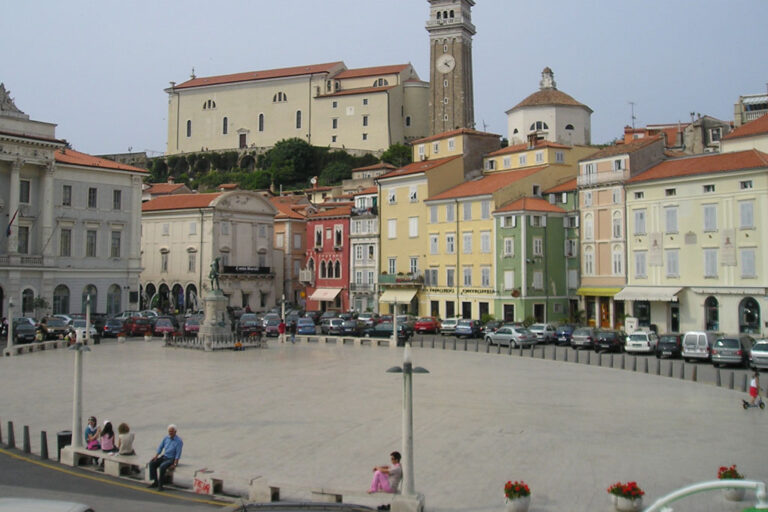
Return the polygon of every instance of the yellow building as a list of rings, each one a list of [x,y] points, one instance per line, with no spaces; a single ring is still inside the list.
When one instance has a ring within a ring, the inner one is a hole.
[[[553,164],[571,166],[575,170],[579,160],[593,154],[597,149],[592,146],[568,146],[548,141],[540,140],[533,144],[519,144],[500,149],[485,156],[483,167],[487,173],[532,167]]]
[[[480,173],[483,163],[483,157],[487,154],[496,150],[500,147],[500,135],[464,128],[444,132],[428,137],[412,141],[413,155],[413,161],[422,161],[461,155],[463,160],[465,175],[469,175],[476,171],[476,175]]]

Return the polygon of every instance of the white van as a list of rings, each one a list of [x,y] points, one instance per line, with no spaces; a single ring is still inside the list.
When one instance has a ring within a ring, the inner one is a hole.
[[[687,362],[694,360],[700,360],[709,361],[711,358],[711,353],[714,342],[720,334],[712,331],[690,331],[685,333],[682,343],[682,357]]]

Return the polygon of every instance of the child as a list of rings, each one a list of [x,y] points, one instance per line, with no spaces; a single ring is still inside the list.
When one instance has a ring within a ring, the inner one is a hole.
[[[754,406],[756,400],[759,395],[760,384],[759,383],[759,371],[756,369],[750,383],[749,393],[751,397],[750,405]]]

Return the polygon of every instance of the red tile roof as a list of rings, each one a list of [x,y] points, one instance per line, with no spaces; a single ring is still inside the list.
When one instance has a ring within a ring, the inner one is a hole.
[[[234,183],[223,183],[225,184],[221,184],[217,187],[221,190],[235,190],[238,188],[238,184]]]
[[[349,217],[351,212],[351,205],[345,205],[316,213],[308,216],[309,219],[329,218],[336,217]]]
[[[559,206],[550,204],[548,201],[540,198],[525,197],[506,204],[493,212],[495,213],[499,212],[522,211],[531,211],[557,213],[566,213],[566,211]]]
[[[497,156],[505,154],[516,153],[522,151],[542,148],[571,149],[571,146],[561,144],[549,141],[538,141],[534,147],[530,147],[528,143],[523,143],[506,147],[490,153],[485,156]]]
[[[340,90],[336,92],[324,95],[321,97],[334,97],[350,95],[364,94],[385,92],[389,90],[394,88],[396,86],[384,86],[380,87],[371,87],[351,89]]]
[[[408,68],[409,64],[401,64],[399,65],[393,65],[373,67],[350,69],[341,72],[334,77],[336,79],[343,79],[364,77],[373,76],[377,76],[389,74],[398,74]]]
[[[44,137],[36,136],[18,132],[0,131],[0,135],[15,137],[23,138],[27,139],[38,140],[53,143],[59,145],[66,145],[67,141],[63,139],[59,139]]]
[[[516,170],[512,170],[487,174],[478,179],[463,183],[429,198],[426,201],[440,200],[483,195],[489,195],[498,190],[515,182],[545,169],[549,166],[544,166]]]
[[[378,180],[389,178],[421,173],[440,166],[450,161],[461,158],[461,155],[454,155],[456,156],[446,157],[438,159],[421,161],[412,163],[406,166],[382,175],[377,178]]]
[[[146,202],[142,204],[142,212],[169,210],[187,209],[202,208],[209,207],[212,202],[223,194],[220,192],[215,193],[193,194],[186,194],[168,195],[159,197]]]
[[[663,139],[661,135],[651,136],[635,140],[629,143],[623,144],[617,144],[607,147],[580,160],[580,162],[595,160],[617,155],[628,154],[643,148]]]
[[[575,191],[577,190],[577,180],[578,179],[574,178],[549,189],[544,191],[544,193],[555,193]]]
[[[764,134],[768,133],[768,113],[735,129],[727,135],[723,137],[724,140],[728,140],[743,137],[747,137],[755,135]]]
[[[340,66],[344,66],[342,61],[328,63],[291,67],[259,71],[255,71],[216,76],[195,78],[174,86],[173,89],[182,89],[222,84],[261,80],[296,76],[319,73],[329,73]]]
[[[371,170],[386,169],[393,170],[397,168],[393,165],[385,162],[380,162],[373,165],[362,167],[352,169],[352,172]]]
[[[372,186],[359,191],[353,194],[355,196],[364,195],[368,195],[378,193],[378,187],[374,186]]]
[[[275,219],[283,219],[287,218],[301,220],[305,219],[307,216],[296,210],[298,206],[304,207],[309,205],[298,205],[290,201],[281,200],[281,197],[274,197],[269,199],[272,204],[278,211],[278,213],[275,217]]]
[[[444,132],[420,139],[412,141],[411,144],[417,144],[459,135],[473,135],[500,138],[500,135],[487,132],[484,132],[466,128],[462,128]]]
[[[151,195],[160,195],[169,194],[185,186],[183,183],[153,183],[145,192]]]
[[[535,106],[548,106],[557,105],[583,107],[592,113],[592,109],[579,102],[569,95],[563,92],[553,88],[544,88],[530,95],[515,106],[508,110],[507,112],[524,107]]]
[[[97,168],[127,171],[148,174],[147,170],[136,167],[97,157],[83,153],[70,149],[63,149],[55,152],[55,159],[58,163],[75,165],[79,166]]]
[[[768,167],[768,154],[753,149],[751,150],[729,153],[717,153],[667,160],[626,181],[630,183],[702,174],[736,171]]]

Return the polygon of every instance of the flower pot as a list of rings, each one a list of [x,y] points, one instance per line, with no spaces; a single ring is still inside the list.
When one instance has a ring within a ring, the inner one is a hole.
[[[722,490],[724,496],[726,500],[731,501],[742,501],[744,497],[746,489],[744,488],[726,488]]]
[[[625,498],[620,496],[616,496],[616,500],[614,504],[616,510],[620,512],[639,512],[642,508],[642,497],[633,499]]]
[[[529,508],[530,502],[530,496],[531,495],[512,499],[506,498],[506,512],[527,512]]]

